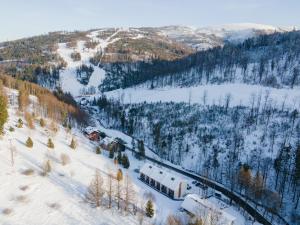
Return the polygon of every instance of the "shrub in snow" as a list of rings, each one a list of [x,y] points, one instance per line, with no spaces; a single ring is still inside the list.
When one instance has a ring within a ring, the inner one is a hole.
[[[70,146],[72,149],[76,149],[77,145],[76,141],[73,137],[70,144]]]
[[[60,156],[62,165],[66,165],[70,163],[70,161],[71,161],[69,156],[65,154],[61,154],[61,158]]]
[[[19,202],[27,202],[28,201],[27,197],[23,195],[20,195],[16,197],[16,201]]]
[[[8,215],[12,213],[13,211],[13,210],[9,208],[5,208],[5,210],[4,208],[2,212],[4,215]]]
[[[47,147],[53,149],[54,147],[54,143],[53,143],[51,138],[49,138],[47,143]]]
[[[12,132],[16,131],[15,130],[13,127],[9,127],[9,131]]]
[[[26,142],[26,146],[29,148],[32,148],[33,146],[33,142],[31,138],[29,136]]]
[[[34,170],[32,169],[27,169],[23,171],[22,170],[22,174],[27,176],[32,175],[34,174]]]

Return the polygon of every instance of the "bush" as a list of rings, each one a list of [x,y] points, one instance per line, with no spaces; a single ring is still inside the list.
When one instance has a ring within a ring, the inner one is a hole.
[[[54,149],[54,143],[53,143],[51,138],[48,139],[47,147],[53,149]]]
[[[29,148],[32,148],[33,146],[33,142],[31,138],[29,136],[26,142],[26,146]]]
[[[10,126],[9,129],[10,132],[14,132],[16,130],[14,128]]]
[[[65,154],[61,154],[61,158],[60,156],[61,160],[61,162],[63,166],[64,166],[70,163],[70,161],[71,161],[69,156]]]

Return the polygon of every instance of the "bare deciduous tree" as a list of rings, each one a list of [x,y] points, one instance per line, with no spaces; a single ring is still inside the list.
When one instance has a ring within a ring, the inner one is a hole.
[[[100,174],[99,170],[96,170],[94,177],[94,178],[91,182],[86,194],[86,198],[88,202],[97,207],[100,207],[102,202],[102,200],[104,193],[103,184],[103,180]]]

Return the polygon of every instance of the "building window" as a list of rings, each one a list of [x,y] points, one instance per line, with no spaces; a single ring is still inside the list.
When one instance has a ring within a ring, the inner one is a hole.
[[[155,180],[151,179],[150,184],[152,187],[155,187]]]
[[[160,191],[160,183],[158,181],[156,184],[156,189]]]
[[[167,194],[167,190],[166,186],[162,185],[161,190],[164,194]]]
[[[170,189],[168,191],[168,195],[170,198],[174,198],[174,191]]]
[[[145,175],[142,173],[141,172],[140,178],[143,182],[145,179]]]

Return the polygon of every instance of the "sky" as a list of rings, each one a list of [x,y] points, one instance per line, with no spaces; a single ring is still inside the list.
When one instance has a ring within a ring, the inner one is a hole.
[[[40,34],[44,34],[50,31],[56,31],[65,30],[69,31],[78,30],[85,30],[93,28],[110,27],[130,27],[153,26],[176,25],[186,25],[198,27],[236,23],[256,23],[280,26],[300,26],[300,0],[0,0],[0,41],[10,40]]]

